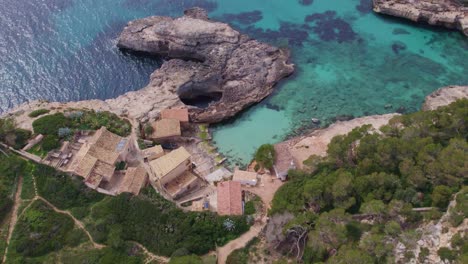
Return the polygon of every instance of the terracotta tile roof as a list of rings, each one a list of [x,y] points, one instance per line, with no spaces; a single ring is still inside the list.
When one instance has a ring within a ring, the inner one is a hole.
[[[273,145],[276,153],[276,158],[274,166],[275,173],[277,174],[277,177],[281,177],[287,175],[288,171],[291,169],[295,168],[294,162],[293,161],[294,159],[289,150],[289,149],[288,145],[284,143],[280,143],[280,144]]]
[[[181,122],[189,122],[188,108],[174,108],[172,109],[165,109],[161,111],[161,118],[164,119],[175,119],[180,121]]]
[[[151,138],[156,139],[160,139],[178,136],[182,135],[181,134],[180,121],[176,119],[162,119],[152,123],[153,131],[153,135],[152,133]]]
[[[171,181],[164,186],[168,193],[173,197],[179,194],[181,190],[183,190],[189,185],[193,183],[199,178],[195,176],[195,175],[188,171],[187,171],[175,179]]]
[[[122,151],[124,146],[128,143],[128,139],[124,138],[121,137],[108,131],[105,127],[101,127],[94,135],[91,143],[95,145],[97,147],[99,147],[106,150],[114,152],[118,152]]]
[[[119,156],[120,155],[116,152],[110,151],[106,149],[99,147],[96,145],[91,145],[87,154],[92,156],[98,159],[103,162],[110,164],[115,164]]]
[[[257,176],[258,174],[254,172],[245,171],[239,170],[235,170],[234,173],[233,177],[233,181],[257,181]]]
[[[92,173],[98,174],[103,176],[106,181],[110,181],[116,169],[114,165],[111,165],[98,160],[95,165],[92,171]]]
[[[97,160],[96,158],[89,155],[85,155],[85,156],[81,158],[78,162],[76,166],[75,173],[76,174],[78,175],[86,178],[91,172],[97,162]]]
[[[157,179],[161,179],[173,170],[183,163],[190,159],[191,155],[185,148],[181,147],[157,159],[152,161],[149,163],[153,171],[156,175]]]
[[[226,182],[222,182],[218,183],[217,188],[217,210],[219,215],[243,215],[241,186],[240,182],[228,181]]]
[[[133,193],[134,195],[138,195],[141,189],[142,188],[143,188],[146,183],[147,175],[146,170],[141,166],[137,166],[139,167],[132,167],[128,168],[126,172],[123,180],[121,184],[119,189],[119,193],[126,192]]]
[[[102,181],[103,180],[103,176],[99,174],[93,173],[92,173],[86,178],[85,182],[88,186],[94,189],[98,188],[98,187]]]

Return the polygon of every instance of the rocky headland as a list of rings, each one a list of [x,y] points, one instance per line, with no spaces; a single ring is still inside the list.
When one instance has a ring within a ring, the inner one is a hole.
[[[439,26],[443,26],[447,28],[460,30],[466,36],[468,36],[468,7],[463,5],[462,3],[456,0],[373,0],[374,11],[378,13],[404,18],[421,23],[427,23],[430,25]]]
[[[151,77],[150,83],[145,89],[152,90],[158,98],[163,96],[174,105],[188,105],[192,121],[214,123],[233,116],[240,111],[268,96],[273,91],[273,87],[278,81],[292,73],[294,69],[293,65],[288,63],[289,52],[255,40],[236,31],[227,24],[210,20],[204,10],[199,8],[192,8],[184,12],[184,16],[175,19],[168,17],[155,16],[132,21],[125,28],[119,37],[118,48],[154,55],[162,56],[169,59]],[[145,112],[149,112],[158,107],[157,103],[149,103]],[[140,99],[127,96],[130,104]],[[128,111],[133,115],[141,116],[142,113],[136,113],[129,107]]]
[[[192,8],[184,12],[184,16],[177,18],[155,16],[129,22],[118,39],[118,45],[121,49],[161,56],[167,60],[151,75],[149,85],[139,90],[126,93],[114,99],[102,100],[91,100],[63,103],[59,102],[35,101],[23,104],[2,115],[15,115],[18,123],[22,127],[30,129],[32,124],[26,114],[40,108],[52,109],[53,112],[68,108],[85,108],[100,111],[109,111],[136,121],[145,122],[156,118],[164,108],[185,106],[189,108],[191,121],[213,123],[229,118],[251,105],[260,101],[272,93],[274,85],[280,80],[294,72],[294,65],[289,63],[289,52],[252,39],[233,29],[227,24],[210,20],[204,10],[199,8]]]

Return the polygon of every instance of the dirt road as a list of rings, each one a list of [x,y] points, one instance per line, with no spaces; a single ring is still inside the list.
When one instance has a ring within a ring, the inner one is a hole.
[[[9,246],[12,235],[17,222],[18,217],[18,210],[21,203],[21,194],[23,182],[23,178],[24,177],[20,176],[18,182],[17,190],[15,196],[13,208],[10,222],[9,226],[6,246],[3,258],[2,263],[6,263],[8,251]]]

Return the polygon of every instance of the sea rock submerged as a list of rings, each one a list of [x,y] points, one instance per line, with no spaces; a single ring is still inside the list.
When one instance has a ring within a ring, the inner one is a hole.
[[[166,97],[174,105],[188,105],[191,119],[196,122],[205,122],[214,123],[233,116],[245,108],[263,99],[273,91],[273,86],[280,80],[293,72],[294,66],[288,62],[289,58],[289,52],[249,38],[235,30],[227,24],[210,20],[204,10],[199,8],[192,8],[184,12],[184,16],[177,18],[155,16],[132,21],[125,27],[118,40],[118,47],[122,49],[167,57],[162,67],[153,73],[149,85],[143,90],[150,90],[162,97]]]
[[[427,23],[430,25],[443,26],[448,28],[461,30],[465,36],[468,36],[468,8],[455,0],[441,0],[437,1],[429,0],[373,0],[374,10],[376,12],[393,16],[405,18],[417,22]]]

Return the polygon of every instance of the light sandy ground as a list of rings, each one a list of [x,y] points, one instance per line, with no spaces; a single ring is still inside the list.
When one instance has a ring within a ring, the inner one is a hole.
[[[373,126],[376,130],[382,126],[387,124],[389,120],[399,114],[387,114],[385,115],[376,115],[353,119],[348,121],[336,122],[327,128],[316,130],[310,134],[301,138],[297,143],[290,147],[289,151],[293,157],[296,164],[299,168],[302,168],[304,160],[308,159],[311,155],[326,156],[328,147],[328,145],[333,137],[346,134],[353,130],[354,128],[369,124]]]
[[[15,198],[11,217],[9,226],[6,246],[3,258],[2,263],[6,263],[8,251],[9,246],[12,235],[17,222],[18,217],[18,210],[21,203],[21,195],[23,180],[24,179],[20,176],[19,178],[17,190],[15,196]]]

